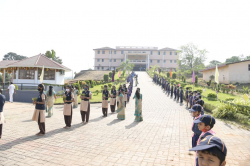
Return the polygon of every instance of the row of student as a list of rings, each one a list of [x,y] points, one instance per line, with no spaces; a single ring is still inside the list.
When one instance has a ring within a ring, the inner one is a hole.
[[[193,133],[191,141],[192,141],[192,149],[189,151],[196,151],[195,166],[222,166],[226,165],[226,159],[227,149],[225,143],[219,138],[215,136],[215,132],[211,129],[215,126],[215,119],[210,115],[204,115],[204,111],[203,107],[205,102],[200,98],[202,98],[199,92],[195,91],[190,91],[188,87],[186,89],[185,95],[187,103],[187,108],[189,104],[189,110],[192,114],[193,118],[193,122],[191,128]],[[178,93],[177,88],[178,90],[178,85],[172,85],[170,88],[170,84],[165,80],[160,78],[154,77],[153,80],[155,83],[161,85],[164,90],[169,94],[171,91],[171,97],[172,97],[173,92],[178,101]],[[183,91],[180,93],[180,97],[182,97]]]

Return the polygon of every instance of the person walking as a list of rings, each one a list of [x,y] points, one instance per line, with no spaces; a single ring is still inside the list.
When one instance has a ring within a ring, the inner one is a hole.
[[[2,131],[3,123],[5,123],[5,117],[4,119],[3,109],[6,99],[4,95],[1,93],[3,93],[3,89],[0,89],[0,140],[2,136]]]
[[[11,82],[9,86],[8,85],[7,94],[9,91],[9,102],[13,103],[13,94],[15,93],[16,95],[16,92],[15,85]]]
[[[142,121],[143,121],[142,112],[142,94],[140,92],[140,88],[137,88],[136,92],[133,98],[134,100],[135,98],[135,114],[134,112],[135,117],[135,121],[139,122]]]
[[[75,86],[74,95],[74,99],[73,108],[78,108],[78,102],[79,90],[77,86]]]
[[[63,111],[65,123],[67,125],[63,128],[68,129],[71,127],[72,117],[73,112],[72,109],[72,102],[74,102],[74,96],[72,91],[73,91],[72,87],[68,85],[66,87],[66,91],[63,97],[64,97],[64,111]]]
[[[37,121],[38,123],[38,127],[39,125],[40,132],[39,132],[35,135],[42,136],[45,134],[45,101],[44,86],[41,84],[39,84],[37,89],[39,93],[38,98],[37,96],[37,100],[33,100],[33,104],[35,104],[35,108],[32,119],[33,121]]]
[[[81,112],[82,124],[84,124],[85,122],[85,117],[86,119],[86,124],[87,122],[88,124],[90,113],[90,104],[89,100],[92,99],[92,94],[89,90],[89,89],[88,85],[84,85],[84,91],[82,91],[81,99],[80,114]]]
[[[48,112],[48,117],[50,117],[54,114],[53,113],[54,100],[56,100],[56,94],[54,90],[53,91],[53,86],[49,86],[49,89],[46,93],[47,98],[45,99],[47,99],[46,104],[46,112]]]
[[[118,108],[116,112],[118,113],[117,116],[117,118],[121,120],[125,120],[125,107],[124,96],[125,92],[124,94],[124,89],[121,89],[121,91],[119,95],[119,96],[118,100],[119,98],[119,103]]]

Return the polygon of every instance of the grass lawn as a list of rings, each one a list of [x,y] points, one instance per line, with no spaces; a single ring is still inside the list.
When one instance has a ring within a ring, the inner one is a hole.
[[[242,97],[232,94],[223,93],[219,92],[218,94],[218,98],[221,100],[224,100],[224,102],[226,98],[229,98],[242,99]],[[203,98],[203,99],[205,102],[206,103],[210,104],[216,107],[221,103],[218,101],[213,101],[206,99],[208,98]],[[216,93],[216,91],[209,89],[205,88],[205,92],[202,93],[203,96],[206,96],[210,93]],[[201,87],[194,87],[195,90],[200,89],[204,89]],[[186,85],[189,86],[191,85]]]

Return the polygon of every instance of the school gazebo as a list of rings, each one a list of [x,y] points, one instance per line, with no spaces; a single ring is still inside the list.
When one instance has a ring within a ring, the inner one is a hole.
[[[13,60],[4,60],[0,62],[0,71],[3,75],[3,82],[5,85],[5,74],[7,73],[12,74],[12,82],[15,84],[39,84],[40,82],[40,77],[43,66],[44,66],[44,79],[43,83],[61,85],[65,84],[64,83],[64,73],[72,70],[52,60],[41,54],[40,54],[38,55],[21,60],[17,61]]]

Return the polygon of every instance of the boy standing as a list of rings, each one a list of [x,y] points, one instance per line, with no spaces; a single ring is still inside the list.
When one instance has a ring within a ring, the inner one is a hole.
[[[197,139],[198,141],[200,134],[201,136],[202,131],[199,130],[198,125],[197,123],[193,123],[192,126],[192,128],[191,128],[193,132],[192,141],[192,147],[195,147],[197,144]],[[199,119],[201,115],[201,111],[202,109],[200,105],[197,104],[193,106],[190,110],[192,113],[193,118],[194,116],[194,121],[198,119],[198,117]]]
[[[177,85],[176,95],[177,97],[177,102],[179,102],[179,86]]]
[[[210,135],[201,140],[200,144],[197,146],[189,150],[192,151],[197,151],[198,155],[198,163],[196,163],[200,166],[224,166],[226,165],[226,161],[227,149],[225,143],[219,138],[215,136]]]
[[[180,87],[181,91],[180,89],[180,102],[182,105],[183,101],[183,91],[182,87]]]

